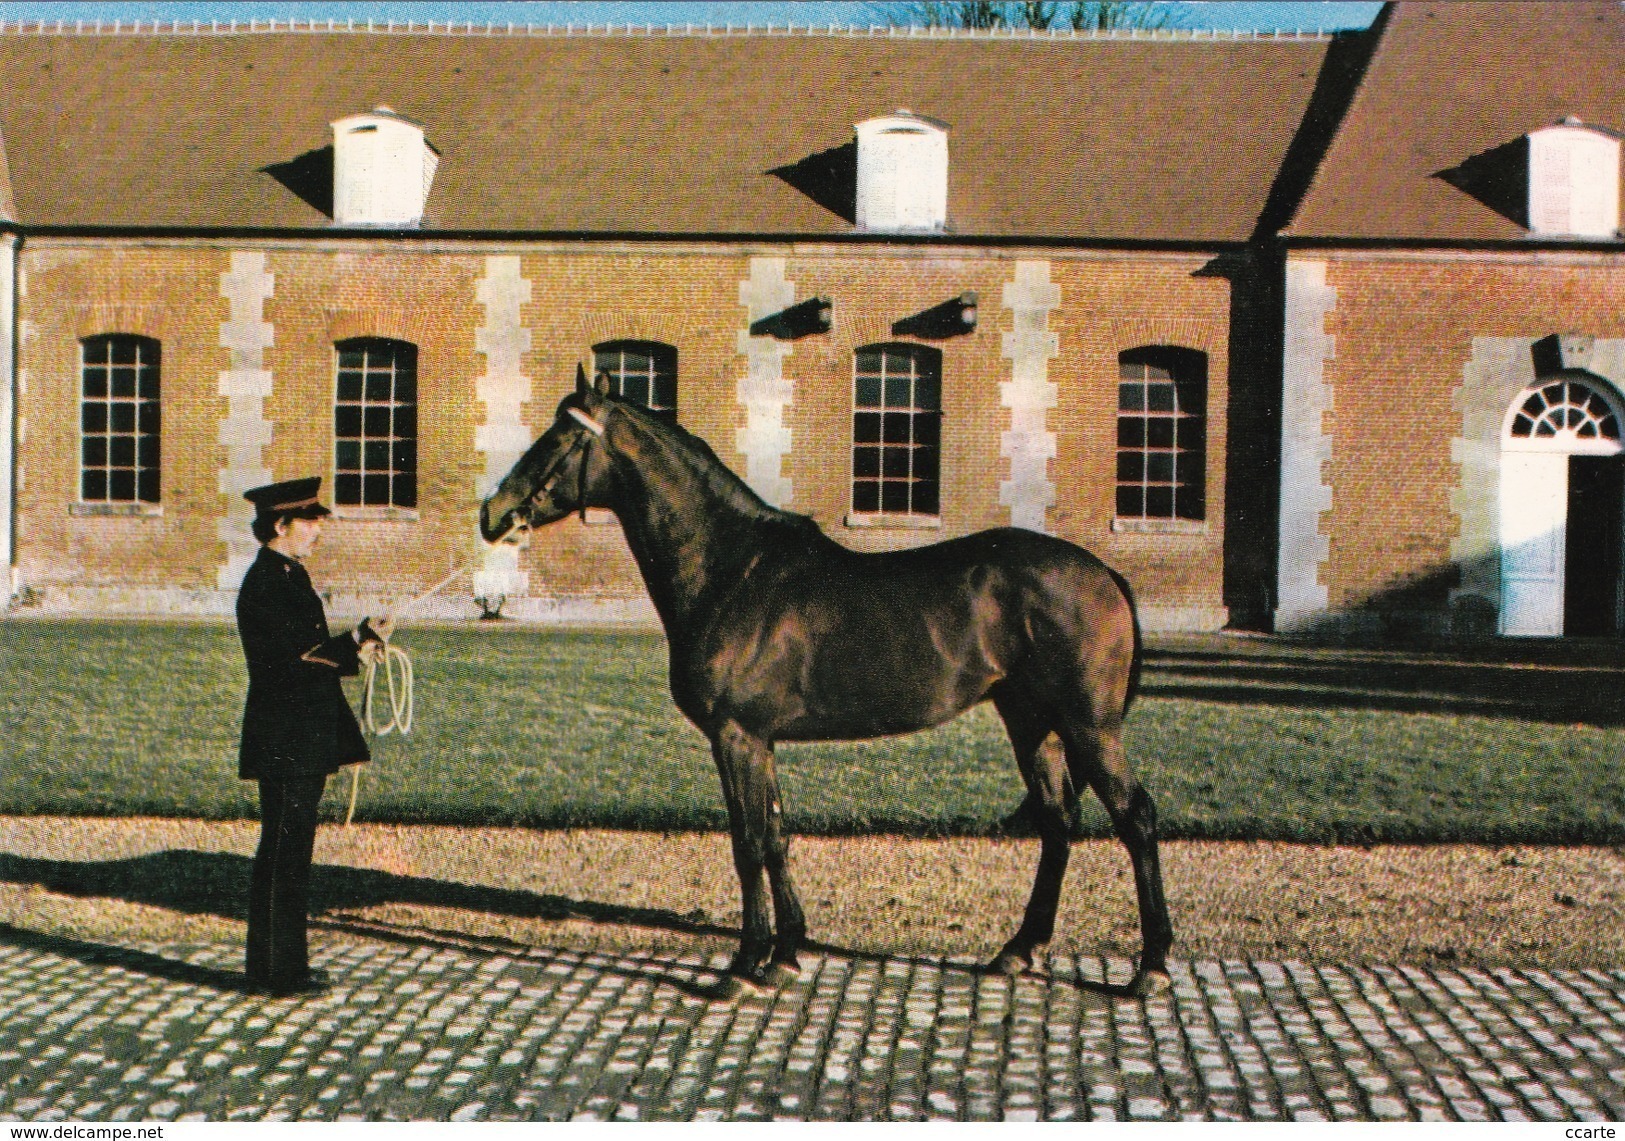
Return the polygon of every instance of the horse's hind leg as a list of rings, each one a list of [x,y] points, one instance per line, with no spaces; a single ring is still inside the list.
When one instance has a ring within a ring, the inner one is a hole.
[[[1150,796],[1130,773],[1120,731],[1073,726],[1062,730],[1067,744],[1068,762],[1076,779],[1088,782],[1106,808],[1117,834],[1131,857],[1142,931],[1142,953],[1133,983],[1141,991],[1167,977],[1167,953],[1174,938],[1161,878],[1155,810]]]
[[[1034,950],[1048,943],[1053,935],[1062,886],[1069,859],[1075,795],[1061,749],[1039,711],[1016,691],[1007,689],[995,694],[994,703],[1005,723],[1027,790],[1028,819],[1040,834],[1041,848],[1033,889],[1020,927],[990,964],[990,969],[1015,976],[1032,967]]]
[[[772,974],[796,971],[798,951],[805,934],[805,918],[787,868],[788,839],[783,830],[780,794],[770,746],[734,722],[725,723],[713,737],[713,751],[728,808],[734,857],[742,891],[743,922],[740,947],[729,969],[729,974],[756,983],[768,983]],[[762,880],[764,869],[771,883],[772,900],[779,935],[775,942]]]

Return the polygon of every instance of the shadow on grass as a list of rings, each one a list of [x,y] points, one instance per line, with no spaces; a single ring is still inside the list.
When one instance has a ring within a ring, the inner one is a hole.
[[[1242,645],[1234,652],[1173,644],[1148,647],[1142,693],[1147,697],[1301,709],[1358,710],[1513,718],[1549,724],[1625,725],[1625,687],[1617,683],[1625,669],[1625,650],[1615,641],[1589,643],[1575,640],[1512,646],[1503,640],[1442,650],[1367,650],[1345,647],[1324,648],[1271,641]]]

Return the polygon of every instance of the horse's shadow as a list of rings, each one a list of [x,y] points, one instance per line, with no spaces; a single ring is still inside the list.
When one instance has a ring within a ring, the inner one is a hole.
[[[511,917],[637,927],[695,937],[737,938],[737,928],[711,922],[697,913],[583,900],[555,894],[486,886],[331,864],[317,864],[311,872],[312,927],[388,942],[493,955],[522,953],[536,948],[501,937],[474,935],[357,915],[361,909],[392,903],[442,907]],[[112,899],[189,914],[245,920],[251,859],[238,854],[172,849],[103,862],[45,859],[0,852],[0,883],[30,885],[72,897]],[[0,923],[0,942],[45,950],[94,965],[111,965],[175,981],[231,990],[244,989],[243,975],[172,959],[151,952],[30,931]],[[630,957],[606,953],[604,970],[650,980],[708,999],[731,996],[737,989],[725,980],[715,985],[700,984],[694,977],[712,972],[641,955],[645,967],[623,965]],[[909,956],[888,955],[809,940],[807,950],[854,960],[907,960]],[[1078,978],[1072,982],[1081,991],[1111,996],[1128,994],[1127,988]],[[921,958],[917,961],[978,974],[981,968]]]

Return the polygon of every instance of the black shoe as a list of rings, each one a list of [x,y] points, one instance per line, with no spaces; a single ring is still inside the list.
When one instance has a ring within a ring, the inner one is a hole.
[[[304,977],[271,981],[267,980],[251,980],[248,989],[253,994],[275,998],[318,995],[330,991],[331,985],[324,972],[312,972]]]

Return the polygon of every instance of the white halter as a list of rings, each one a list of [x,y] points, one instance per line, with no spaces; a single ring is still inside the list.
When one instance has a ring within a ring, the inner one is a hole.
[[[596,436],[601,437],[605,434],[605,425],[588,414],[574,407],[567,407],[565,410],[568,415],[590,431]]]

